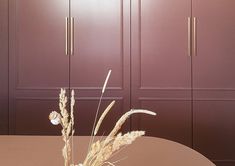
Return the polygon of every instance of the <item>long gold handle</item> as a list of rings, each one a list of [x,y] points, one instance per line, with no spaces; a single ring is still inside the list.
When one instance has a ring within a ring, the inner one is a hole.
[[[191,46],[191,41],[192,43],[191,38],[191,17],[188,17],[188,56],[191,56],[192,51]]]
[[[68,55],[68,20],[69,22],[68,17],[64,18],[66,19],[65,22],[66,20],[65,25],[65,54]]]
[[[70,28],[70,43],[71,41],[70,46],[70,54],[73,55],[74,51],[74,17],[71,17],[70,20],[70,25],[71,23]]]
[[[197,56],[197,19],[195,16],[193,19],[193,55],[196,56]]]

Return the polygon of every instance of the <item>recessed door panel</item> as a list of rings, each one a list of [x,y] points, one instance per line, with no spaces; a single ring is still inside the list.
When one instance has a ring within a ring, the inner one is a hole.
[[[79,123],[82,125],[77,127],[83,135],[89,135],[91,132],[91,127],[95,115],[98,99],[101,94],[101,92],[104,81],[109,69],[113,70],[107,84],[107,88],[103,96],[106,98],[117,100],[116,109],[113,110],[118,116],[130,109],[130,12],[130,2],[121,0],[71,0],[71,16],[74,21],[72,37],[73,37],[71,45],[73,47],[72,54],[70,58],[71,62],[70,71],[70,83],[71,89],[75,89],[78,98],[85,98],[86,100],[78,100],[78,111]],[[103,129],[106,131],[110,130],[114,122],[118,119],[109,116],[104,124]],[[118,102],[120,98],[122,101]]]
[[[105,0],[101,1],[97,0],[79,0],[81,1],[72,0],[72,9],[71,16],[74,17],[74,47],[73,56],[71,56],[71,87],[85,88],[90,87],[97,88],[102,86],[101,82],[102,83],[105,78],[108,69],[112,69],[112,78],[109,83],[109,86],[115,87],[117,89],[122,89],[124,82],[125,72],[129,66],[125,66],[125,61],[127,60],[128,56],[124,49],[126,49],[124,35],[124,30],[126,31],[124,23],[125,22],[124,9],[124,5],[122,0]]]
[[[11,29],[11,50],[12,58],[14,61],[12,65],[15,67],[15,81],[17,89],[32,89],[49,88],[67,86],[68,82],[68,56],[65,55],[65,17],[68,16],[68,2],[63,0],[49,0],[51,1],[43,0],[22,0],[20,1],[12,1],[10,11],[11,9],[11,23],[10,21]]]
[[[149,99],[140,99],[141,101],[141,107],[155,112],[158,114],[154,117],[149,115],[135,115],[139,122],[140,128],[142,130],[146,131],[146,135],[151,136],[159,137],[171,140],[185,144],[188,146],[191,146],[191,138],[192,140],[191,133],[191,107],[191,101],[176,101],[165,100]]]
[[[138,1],[132,1],[131,8],[131,17],[131,60],[132,74],[131,81],[132,107],[137,108],[141,108],[153,110],[158,114],[157,117],[150,117],[143,115],[141,119],[137,116],[133,117],[132,124],[132,128],[136,128],[138,126],[143,130],[148,130],[147,134],[165,138],[177,141],[189,146],[191,145],[191,128],[192,124],[191,119],[191,109],[190,105],[191,99],[191,58],[188,53],[189,51],[188,42],[190,42],[190,36],[188,36],[188,19],[191,15],[191,6],[190,1],[184,0],[179,2],[173,1],[157,0],[142,0]]]
[[[199,100],[194,102],[194,141],[195,149],[206,156],[211,159],[219,160],[223,160],[225,159],[230,161],[234,159],[235,157],[234,153],[235,149],[235,145],[233,144],[235,136],[234,130],[235,124],[235,112],[234,110],[235,106],[235,102],[230,100],[225,101],[211,100]]]
[[[61,133],[61,127],[60,125],[56,126],[52,125],[48,117],[49,117],[50,112],[55,111],[60,112],[58,106],[58,100],[56,99],[50,99],[46,98],[48,99],[17,99],[15,102],[15,117],[16,117],[14,129],[14,134],[21,135],[60,135]]]
[[[8,40],[8,1],[6,0],[2,0],[0,3],[0,19],[1,23],[0,30],[1,34],[0,35],[0,134],[8,134],[8,88]]]
[[[170,88],[174,89],[181,88],[190,88],[190,56],[188,56],[188,17],[190,17],[190,4],[187,0],[179,2],[170,1],[141,0],[143,1],[136,1],[132,2],[133,9],[132,30],[133,55],[132,56],[134,71],[134,77],[140,78],[136,83],[143,89],[150,88]]]
[[[58,99],[59,89],[63,87],[69,87],[69,56],[65,54],[65,23],[65,17],[68,17],[69,13],[69,5],[68,1],[60,0],[19,0],[21,1],[14,0],[9,2],[9,63],[10,89],[9,93],[10,101],[9,105],[10,133],[13,134],[55,134],[49,126],[48,120],[48,116],[51,110],[48,110],[48,106],[52,104],[51,99]],[[55,100],[56,105],[58,100]]]
[[[235,9],[234,11],[235,1],[231,0],[226,0],[222,1],[218,0],[195,0],[193,3],[193,15],[196,19],[195,30],[195,35],[196,37],[194,42],[196,54],[193,57],[193,88],[194,108],[193,106],[194,114],[194,144],[196,150],[213,160],[221,162],[217,163],[234,163],[235,158],[234,153],[234,147],[232,141],[235,139],[234,130],[235,91],[235,81],[234,72],[235,68],[234,64],[235,60],[234,53],[235,55],[235,49],[234,45],[235,41]]]
[[[234,66],[235,56],[235,49],[234,45],[235,41],[235,12],[234,8],[235,4],[235,1],[231,0],[224,0],[223,2],[219,0],[195,0],[193,3],[193,16],[197,18],[196,29],[196,47],[197,55],[193,59],[193,66],[194,88],[199,89],[235,89],[235,79],[233,71],[235,70],[235,64]]]
[[[92,129],[94,124],[96,111],[98,106],[99,100],[98,98],[94,98],[90,97],[91,98],[81,98],[76,100],[75,113],[75,135],[91,135]],[[99,118],[105,109],[111,102],[112,100],[116,101],[114,105],[103,121],[97,134],[98,135],[108,135],[114,127],[119,118],[121,117],[125,110],[123,106],[124,105],[123,100],[124,99],[118,98],[105,98],[102,102],[100,106],[101,106],[98,113],[98,118],[96,122],[97,122]],[[127,120],[120,131],[126,131],[126,129],[129,129],[129,121]]]

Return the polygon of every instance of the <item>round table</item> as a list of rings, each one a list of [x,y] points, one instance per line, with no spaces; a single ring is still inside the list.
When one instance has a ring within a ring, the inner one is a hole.
[[[114,164],[117,166],[215,166],[213,163],[201,154],[190,148],[181,144],[171,141],[164,139],[152,137],[141,137],[136,140],[133,144],[123,149],[113,157],[110,161],[112,162],[119,161]],[[58,136],[0,136],[0,161],[2,166],[63,166],[63,159],[61,154],[63,145],[62,137]],[[87,148],[89,140],[89,136],[74,136],[74,160],[75,164],[83,160],[87,152]]]

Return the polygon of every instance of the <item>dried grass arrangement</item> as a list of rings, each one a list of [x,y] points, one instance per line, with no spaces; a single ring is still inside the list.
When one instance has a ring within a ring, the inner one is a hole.
[[[127,133],[123,135],[122,133],[118,133],[124,123],[130,115],[137,113],[142,113],[152,115],[156,115],[156,113],[147,110],[137,109],[132,109],[128,112],[127,112],[117,121],[115,126],[108,136],[104,139],[100,140],[94,142],[94,138],[97,133],[102,122],[105,117],[115,103],[115,101],[111,102],[102,114],[97,123],[96,122],[97,117],[102,97],[105,91],[107,83],[111,73],[110,69],[106,78],[102,91],[97,109],[93,127],[86,157],[82,163],[78,164],[74,164],[72,160],[73,139],[74,131],[74,117],[73,113],[74,111],[73,109],[75,102],[73,89],[71,92],[70,112],[67,111],[66,105],[68,100],[65,89],[61,89],[59,97],[59,105],[60,113],[54,111],[50,113],[49,118],[53,125],[61,125],[62,129],[62,137],[64,142],[64,146],[62,150],[62,154],[64,159],[64,166],[99,166],[106,165],[115,166],[115,162],[108,161],[110,158],[123,147],[124,147],[132,143],[137,138],[144,135],[146,131],[132,131]]]

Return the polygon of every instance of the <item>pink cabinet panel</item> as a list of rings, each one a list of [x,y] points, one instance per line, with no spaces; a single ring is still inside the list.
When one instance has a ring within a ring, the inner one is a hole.
[[[234,114],[235,102],[232,100],[223,101],[209,100],[195,100],[194,103],[194,143],[195,149],[211,159],[218,160],[234,160],[235,156],[235,147],[234,143],[235,134],[234,130],[235,126]]]
[[[191,58],[188,54],[188,19],[191,15],[191,3],[187,0],[180,1],[168,0],[169,1],[161,0],[141,0],[139,1],[132,1],[131,8],[131,103],[133,108],[148,108],[155,111],[160,114],[156,118],[141,116],[141,118],[133,117],[132,122],[132,129],[139,125],[144,131],[146,127],[148,131],[147,134],[165,138],[180,142],[191,147],[191,139],[192,133],[191,128],[192,124],[191,117],[191,109],[190,105],[191,99]]]
[[[60,126],[55,126],[51,124],[48,117],[51,111],[55,111],[59,110],[58,105],[58,99],[52,99],[46,98],[42,99],[36,98],[38,99],[16,99],[15,102],[15,115],[14,130],[14,134],[23,135],[51,135],[55,134],[60,135],[60,130],[61,130]]]
[[[65,55],[65,18],[68,14],[68,5],[66,1],[62,0],[52,0],[48,1],[44,0],[40,1],[36,0],[22,0],[20,1],[11,1],[10,6],[10,48],[11,60],[13,69],[15,88],[20,89],[45,89],[57,87],[68,86],[68,56]]]
[[[220,165],[224,165],[232,163],[235,164],[235,155],[234,157],[235,148],[232,143],[235,138],[234,131],[235,123],[235,79],[234,75],[235,65],[234,66],[235,58],[235,49],[234,45],[235,41],[235,9],[234,11],[235,1],[231,0],[224,0],[223,2],[218,0],[195,0],[193,3],[192,16],[197,18],[196,31],[196,47],[197,55],[193,57],[193,95],[194,105],[193,109],[194,113],[194,148]]]
[[[133,46],[132,53],[133,67],[134,77],[139,78],[138,83],[141,89],[152,88],[170,88],[174,89],[185,88],[190,88],[190,61],[191,59],[188,55],[188,50],[187,46],[188,40],[187,31],[187,19],[190,15],[190,2],[186,0],[181,1],[180,3],[175,1],[165,1],[144,0],[140,1],[132,1],[132,42]],[[136,73],[139,73],[138,77]]]
[[[221,89],[226,89],[230,90],[235,89],[235,79],[233,71],[235,70],[235,64],[234,66],[235,56],[235,49],[234,45],[235,41],[235,9],[234,11],[235,1],[233,0],[225,0],[222,2],[219,0],[195,0],[193,4],[193,16],[197,18],[197,26],[196,30],[197,36],[197,55],[193,59],[193,72],[194,88],[199,89],[210,89],[214,90]]]
[[[67,1],[61,0],[39,0],[19,0],[21,1],[13,0],[9,2],[9,49],[9,61],[10,89],[9,93],[10,101],[9,105],[10,121],[10,134],[37,134],[49,134],[51,130],[48,124],[44,126],[39,124],[48,121],[48,115],[51,111],[47,108],[51,103],[50,99],[57,99],[60,87],[68,87],[69,85],[68,77],[69,67],[69,57],[65,55],[65,17],[68,16],[68,11],[69,7]],[[57,105],[57,100],[55,100],[55,104]]]
[[[109,68],[113,70],[112,77],[108,85],[119,89],[123,88],[124,78],[127,67],[124,67],[125,63],[129,56],[129,52],[125,51],[126,47],[125,42],[129,42],[123,37],[123,31],[130,33],[128,27],[124,27],[124,24],[126,18],[123,14],[124,6],[121,0],[114,1],[106,0],[101,1],[95,0],[79,0],[81,1],[72,0],[71,7],[72,5],[71,15],[74,19],[74,54],[71,58],[71,87],[97,87],[97,85],[101,87]]]
[[[4,0],[0,1],[0,134],[8,134],[8,2],[7,0]]]
[[[75,127],[76,131],[75,132],[76,135],[91,135],[92,128],[94,123],[95,113],[99,100],[98,98],[90,97],[88,98],[79,98],[76,100],[76,104],[75,109],[76,111],[74,115],[76,120],[75,123]],[[101,125],[99,130],[98,135],[108,135],[111,131],[120,117],[124,114],[125,110],[124,106],[125,104],[122,98],[105,98],[102,103],[100,109],[98,116],[99,118],[105,109],[111,102],[112,100],[116,101],[112,109],[107,115]],[[126,121],[122,128],[123,132],[128,130],[129,128],[130,122]]]
[[[73,54],[70,58],[71,63],[70,64],[70,82],[71,88],[75,90],[78,97],[78,116],[81,124],[79,128],[83,135],[91,133],[91,126],[93,122],[98,101],[104,81],[109,69],[113,70],[112,71],[104,97],[110,100],[117,100],[116,107],[113,111],[115,112],[117,117],[130,109],[130,17],[129,8],[130,10],[130,5],[129,1],[118,0],[112,1],[114,0],[79,0],[81,1],[71,0],[71,15],[74,19],[74,49]],[[114,122],[110,115],[107,119],[109,123],[104,124],[106,130],[110,130]]]
[[[140,129],[146,131],[146,135],[151,136],[159,137],[171,140],[182,143],[188,146],[191,146],[192,142],[191,143],[192,137],[192,132],[191,128],[192,124],[191,117],[191,101],[174,100],[146,99],[142,98],[144,99],[140,99],[141,105],[141,107],[155,112],[157,113],[157,117],[153,117],[148,115],[136,115],[132,116],[137,119],[139,123]]]
[[[83,126],[89,126],[93,124],[92,116],[95,114],[97,104],[106,75],[109,69],[113,70],[108,84],[106,93],[104,94],[105,100],[117,100],[116,107],[113,111],[118,116],[130,109],[130,13],[128,13],[130,7],[130,2],[121,0],[115,1],[84,0],[76,1],[52,0],[48,1],[26,0],[18,1],[14,0],[10,2],[10,109],[10,128],[12,134],[58,134],[49,128],[49,124],[41,125],[37,123],[45,123],[50,112],[47,106],[52,106],[53,102],[58,105],[58,94],[61,87],[69,89],[75,89],[78,106],[76,112],[81,123],[81,126],[76,126],[82,132],[79,134],[90,134],[91,127],[80,127]],[[70,56],[65,54],[66,34],[66,17],[74,17],[74,35],[72,39],[69,27],[69,42],[73,39],[74,43],[74,54]],[[104,128],[110,129],[111,125],[107,125],[113,123],[113,119],[104,123]],[[26,115],[33,118],[39,117],[35,121],[31,119],[27,121]]]

